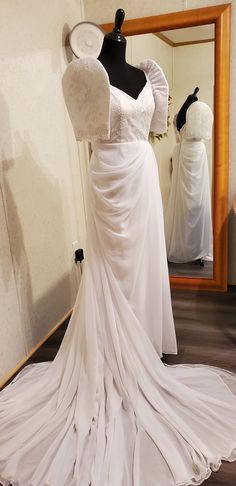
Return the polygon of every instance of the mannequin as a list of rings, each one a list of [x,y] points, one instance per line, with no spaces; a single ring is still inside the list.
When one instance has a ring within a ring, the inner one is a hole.
[[[110,83],[112,85],[123,91],[136,100],[143,89],[146,83],[146,77],[143,71],[127,63],[125,58],[126,48],[126,40],[120,30],[125,16],[124,10],[118,9],[115,16],[115,26],[112,32],[105,35],[101,51],[99,55],[98,60],[102,63],[108,74]]]
[[[200,88],[196,87],[193,93],[188,96],[178,113],[177,116],[176,122],[177,130],[180,131],[183,126],[186,122],[186,114],[187,110],[192,103],[196,101],[198,101],[198,99],[196,95],[198,93],[199,89]]]
[[[176,123],[177,129],[179,132],[184,125],[185,125],[186,121],[186,113],[190,105],[195,102],[199,100],[198,99],[196,95],[199,91],[199,89],[200,88],[196,87],[193,93],[188,96],[178,113],[176,119]],[[196,260],[196,262],[202,267],[204,267],[204,262],[202,258]]]
[[[204,268],[204,260],[212,260],[212,233],[211,200],[207,154],[204,141],[211,139],[213,116],[210,107],[205,103],[195,100],[198,87],[192,95],[188,96],[179,113],[180,115],[179,125],[185,116],[185,122],[179,132],[180,139],[173,152],[173,169],[170,193],[165,215],[165,230],[168,261],[175,263],[181,263],[194,262]]]

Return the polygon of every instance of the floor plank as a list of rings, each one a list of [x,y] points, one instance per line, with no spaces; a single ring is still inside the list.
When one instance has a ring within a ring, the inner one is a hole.
[[[211,278],[213,278],[213,262],[211,261],[205,261],[204,266],[200,266],[198,262],[178,263],[168,262],[169,274],[169,275],[183,277],[183,276],[188,277]]]

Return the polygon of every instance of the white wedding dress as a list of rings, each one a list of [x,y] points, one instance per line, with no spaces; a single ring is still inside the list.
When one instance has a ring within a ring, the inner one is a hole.
[[[193,103],[188,109],[186,113],[186,123],[180,130],[180,142],[175,146],[172,157],[172,161],[173,169],[170,193],[165,214],[165,230],[167,255],[169,262],[180,263],[184,263],[202,259],[212,260],[212,229],[211,206],[211,196],[207,154],[204,140],[211,138],[213,118],[212,112],[209,106],[205,103],[198,101]]]
[[[164,238],[162,209],[155,158],[148,140],[150,127],[156,131],[165,130],[168,92],[165,78],[160,68],[153,61],[144,61],[139,67],[146,72],[147,83],[136,100],[118,89],[109,85],[107,74],[98,60],[87,59],[71,63],[64,77],[64,93],[76,136],[93,139],[93,152],[90,169],[88,196],[88,244],[83,278],[69,326],[56,358],[52,363],[41,363],[26,367],[0,395],[0,481],[3,485],[26,486],[177,486],[198,485],[221,465],[221,459],[236,460],[236,376],[229,372],[208,366],[165,366],[160,359],[161,352],[176,353],[176,347],[171,308]]]

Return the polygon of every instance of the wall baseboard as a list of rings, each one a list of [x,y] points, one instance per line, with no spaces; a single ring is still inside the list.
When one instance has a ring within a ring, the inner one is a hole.
[[[17,365],[4,376],[0,381],[0,390],[6,386],[14,377],[16,375],[17,375],[26,364],[27,362],[41,346],[45,343],[64,322],[69,319],[72,313],[71,309],[49,332],[45,335],[43,339],[39,341],[35,347],[17,363]]]

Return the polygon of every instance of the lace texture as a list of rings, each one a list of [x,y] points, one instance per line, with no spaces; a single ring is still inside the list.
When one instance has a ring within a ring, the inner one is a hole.
[[[87,58],[73,61],[68,67],[63,77],[63,91],[67,107],[77,141],[83,139],[92,141],[101,140],[108,142],[125,142],[143,140],[148,140],[149,131],[160,133],[166,132],[166,125],[168,105],[168,85],[162,69],[152,60],[145,60],[137,66],[146,73],[147,82],[137,99],[134,99],[126,93],[110,85],[108,76],[103,66],[97,59]]]

